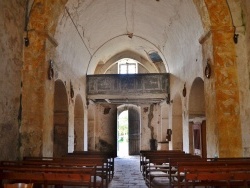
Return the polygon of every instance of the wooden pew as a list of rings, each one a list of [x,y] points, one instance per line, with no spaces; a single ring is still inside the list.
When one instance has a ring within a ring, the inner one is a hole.
[[[141,168],[142,168],[142,173],[145,178],[146,174],[146,171],[148,167],[149,164],[152,163],[152,160],[162,159],[167,160],[168,158],[182,156],[186,156],[190,155],[191,157],[191,154],[179,153],[175,153],[169,152],[171,153],[166,152],[168,153],[158,153],[157,155],[154,153],[148,153],[144,155],[144,157],[143,164]],[[156,162],[155,163],[156,165]]]
[[[195,161],[201,159],[199,156],[197,156],[189,154],[171,154],[167,156],[165,155],[161,155],[156,158],[153,156],[148,156],[149,160],[149,166],[147,169],[146,176],[145,180],[146,180],[148,186],[151,187],[152,185],[157,187],[158,186],[163,186],[163,185],[167,186],[171,185],[171,180],[178,176],[174,174],[177,172],[176,167],[177,161],[186,160]]]
[[[93,151],[75,151],[72,153],[68,153],[67,157],[68,156],[90,156],[94,157],[96,156],[107,157],[109,165],[111,178],[113,178],[114,174],[114,158],[116,157],[116,153],[114,152],[109,152]]]
[[[171,170],[170,169],[169,182],[169,187],[173,186],[174,187],[178,185],[178,182],[181,182],[183,179],[184,173],[178,173],[178,163],[183,162],[192,162],[207,161],[207,159],[205,158],[201,158],[200,156],[194,155],[190,155],[192,156],[187,156],[183,157],[181,156],[179,157],[169,158],[169,167]]]
[[[46,188],[50,185],[61,185],[80,186],[97,187],[91,184],[91,177],[94,175],[96,166],[95,164],[83,166],[81,167],[77,166],[59,165],[43,166],[35,165],[37,166],[29,165],[23,165],[22,162],[16,161],[9,161],[9,163],[5,161],[1,163],[0,168],[0,178],[2,188],[5,183],[35,183],[42,184]]]
[[[78,152],[76,153],[70,153],[66,156],[63,157],[66,158],[70,158],[87,159],[92,160],[94,158],[100,158],[105,161],[104,164],[104,166],[102,167],[107,173],[106,183],[108,184],[112,179],[114,174],[114,156],[109,154],[109,153],[91,152]],[[99,170],[99,168],[96,169]]]
[[[143,167],[147,162],[148,164],[147,157],[149,155],[153,155],[157,157],[158,155],[171,154],[171,153],[175,154],[175,153],[179,154],[183,154],[186,152],[179,150],[155,150],[157,151],[151,150],[140,150],[140,169],[142,173],[143,171]]]
[[[178,162],[178,184],[177,182],[178,187],[201,186],[225,186],[229,187],[234,186],[238,187],[242,186],[245,187],[249,187],[250,175],[250,160],[242,160],[238,159],[231,159],[233,160],[228,159],[223,161],[214,161],[182,162]]]
[[[88,164],[92,164],[92,163],[96,164],[95,173],[95,175],[93,177],[93,182],[96,182],[96,186],[99,187],[107,187],[108,185],[109,177],[108,170],[106,169],[110,169],[105,165],[107,165],[107,161],[106,158],[100,157],[94,157],[96,158],[90,157],[85,158],[79,157],[60,157],[56,158],[50,157],[25,157],[23,161],[22,160],[22,164],[29,165],[43,165],[47,166],[59,164],[69,165],[80,166]],[[101,180],[97,178],[99,177],[102,179]]]

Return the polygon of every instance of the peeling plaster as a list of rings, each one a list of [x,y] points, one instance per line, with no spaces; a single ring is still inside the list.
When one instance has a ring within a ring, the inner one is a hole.
[[[154,104],[151,104],[150,107],[148,117],[148,128],[150,129],[151,133],[151,139],[154,139],[154,128],[151,124],[152,120],[154,116],[153,109],[154,111]]]

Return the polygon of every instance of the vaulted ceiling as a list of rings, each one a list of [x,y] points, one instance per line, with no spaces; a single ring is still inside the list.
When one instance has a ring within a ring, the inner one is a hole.
[[[201,58],[199,39],[204,32],[202,25],[200,16],[198,13],[196,6],[192,0],[69,0],[65,7],[64,11],[59,20],[56,37],[60,44],[57,50],[64,54],[69,54],[69,52],[75,57],[75,61],[84,61],[84,64],[75,65],[75,72],[79,71],[79,65],[85,74],[93,74],[98,63],[104,63],[116,55],[124,51],[130,51],[151,62],[148,56],[149,53],[154,51],[158,53],[161,57],[165,66],[165,72],[171,72],[184,66],[186,61],[194,61]],[[59,56],[66,62],[67,57]],[[68,61],[74,61],[71,56]],[[81,54],[81,58],[76,54]]]

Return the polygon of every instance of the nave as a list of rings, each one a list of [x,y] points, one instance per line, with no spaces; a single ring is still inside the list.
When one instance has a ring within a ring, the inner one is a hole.
[[[147,188],[141,172],[140,171],[140,160],[139,156],[123,156],[115,158],[115,166],[114,164],[115,169],[114,176],[112,180],[109,185],[109,188]]]

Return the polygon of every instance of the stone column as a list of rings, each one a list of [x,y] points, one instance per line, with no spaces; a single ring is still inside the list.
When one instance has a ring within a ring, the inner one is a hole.
[[[206,5],[208,10],[211,24],[211,29],[213,50],[212,71],[213,76],[212,77],[214,84],[214,91],[210,91],[215,93],[215,102],[214,116],[213,114],[215,125],[218,131],[218,145],[219,157],[237,157],[242,156],[242,149],[241,128],[240,117],[239,94],[238,80],[236,60],[236,52],[235,45],[233,40],[234,32],[234,28],[232,24],[232,20],[226,0],[215,1],[209,0],[205,0]]]
[[[48,156],[53,154],[53,139],[50,133],[52,131],[53,121],[53,110],[54,104],[53,100],[54,88],[54,80],[48,80],[48,70],[49,66],[48,57],[49,49],[47,41],[48,35],[48,18],[49,12],[52,8],[46,0],[39,0],[34,2],[30,15],[28,27],[28,33],[29,45],[24,47],[24,61],[22,73],[22,123],[20,128],[21,140],[20,139],[21,147],[20,149],[21,157],[26,156]],[[45,144],[50,148],[43,148]]]

